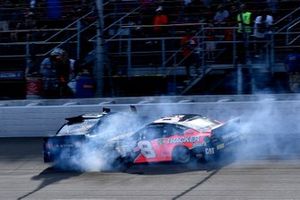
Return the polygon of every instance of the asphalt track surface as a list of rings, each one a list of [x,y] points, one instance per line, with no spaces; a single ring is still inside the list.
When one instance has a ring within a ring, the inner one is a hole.
[[[157,199],[207,199],[211,200],[218,199],[226,200],[241,199],[300,199],[300,151],[296,150],[290,151],[280,155],[269,152],[254,155],[248,152],[242,156],[238,156],[233,159],[227,159],[217,163],[197,163],[194,165],[177,165],[169,163],[164,164],[144,165],[134,166],[125,172],[112,171],[92,172],[58,171],[42,161],[42,138],[2,138],[0,141],[0,199],[98,199],[136,199],[140,200]]]

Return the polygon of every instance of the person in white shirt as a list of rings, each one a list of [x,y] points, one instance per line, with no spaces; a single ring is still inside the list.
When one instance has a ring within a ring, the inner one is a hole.
[[[267,41],[269,37],[267,36],[272,33],[273,17],[270,12],[269,10],[265,10],[261,13],[255,18],[253,30],[253,35],[255,39],[256,42],[254,48],[255,53],[255,57],[259,57],[263,48],[266,43],[262,41]]]

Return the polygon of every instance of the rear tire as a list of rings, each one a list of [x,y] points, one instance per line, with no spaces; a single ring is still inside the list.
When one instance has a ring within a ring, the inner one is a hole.
[[[181,146],[177,147],[175,147],[175,150],[174,148],[172,155],[172,159],[175,163],[179,163],[184,164],[189,163],[191,161],[192,157],[191,151],[188,148]]]

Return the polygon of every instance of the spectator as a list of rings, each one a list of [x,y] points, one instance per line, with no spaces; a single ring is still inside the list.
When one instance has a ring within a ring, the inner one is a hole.
[[[269,9],[271,10],[272,14],[276,14],[277,13],[278,5],[278,0],[268,0],[266,1]]]
[[[10,18],[9,20],[10,16],[9,9],[7,9],[5,4],[0,6],[2,6],[2,8],[0,12],[0,31],[8,31],[9,27],[9,22]]]
[[[197,41],[195,37],[193,35],[191,30],[187,30],[185,35],[181,37],[181,43],[183,59],[183,63],[186,69],[186,74],[189,78],[191,75],[191,69],[190,69],[192,65],[196,65],[198,69],[199,66],[198,57],[196,53],[195,54],[195,49],[197,46]]]
[[[35,9],[36,7],[36,0],[30,0],[30,9]]]
[[[76,78],[76,95],[74,95],[78,98],[86,98],[93,97],[95,93],[95,88],[96,84],[94,79],[93,79],[92,75],[89,71],[88,69],[83,69],[82,72],[80,72]]]
[[[10,40],[13,42],[19,41],[19,33],[16,31],[14,31],[10,33]],[[11,26],[11,30],[17,30],[21,29],[22,25],[23,24],[19,21],[17,22],[15,23],[17,24],[12,24]]]
[[[249,37],[249,36],[252,32],[252,26],[251,26],[253,22],[252,17],[252,12],[248,10],[245,4],[242,4],[240,7],[240,11],[237,15],[238,29],[238,33],[243,39],[247,39],[244,37]]]
[[[155,0],[139,0],[140,4],[141,5],[143,9],[148,9],[153,5],[154,1]]]
[[[165,27],[163,27],[163,25],[167,25],[169,22],[168,16],[164,13],[163,14],[163,10],[162,6],[160,6],[156,9],[156,13],[154,17],[153,16],[154,34],[157,36],[165,35],[166,33],[167,28]]]
[[[212,0],[202,0],[203,5],[207,8],[210,8],[211,6]]]
[[[227,9],[226,10],[224,6],[220,4],[218,7],[216,12],[214,16],[214,24],[217,25],[222,25],[224,26],[226,22],[226,21],[229,17],[229,13]]]
[[[62,12],[61,7],[62,9],[61,5],[61,1],[59,0],[47,0],[47,14],[49,19],[56,20],[61,18]]]
[[[269,11],[268,10],[264,10],[255,18],[253,31],[253,35],[256,40],[255,47],[254,49],[256,54],[255,57],[259,57],[261,53],[263,46],[262,40],[267,39],[265,34],[269,34],[271,30],[271,28],[273,24],[273,18]]]
[[[192,2],[192,0],[184,0],[184,5],[185,7],[189,6]]]
[[[216,48],[216,39],[215,34],[214,25],[213,23],[209,23],[208,26],[209,27],[205,30],[205,34],[207,38],[206,47],[207,55],[207,59],[210,60],[214,60],[214,55]]]
[[[45,58],[42,62],[40,66],[40,73],[43,78],[43,96],[47,98],[52,98],[71,97],[75,94],[73,90],[75,86],[75,78],[79,69],[76,65],[76,61],[72,59],[69,59],[67,53],[63,49],[57,48],[51,52],[49,57]]]
[[[289,80],[289,86],[291,91],[294,92],[300,92],[300,55],[296,49],[292,49],[292,50],[286,57],[284,62],[285,64],[286,70],[288,74]]]
[[[272,32],[274,20],[272,13],[270,9],[266,9],[265,14],[265,27],[266,25],[265,31],[266,36],[267,34],[271,34]]]
[[[240,9],[237,15],[237,21],[238,25],[237,34],[237,38],[239,41],[243,41],[243,43],[239,43],[237,47],[237,63],[242,64],[246,64],[248,58],[249,44],[249,37],[252,32],[252,26],[253,22],[252,17],[252,12],[248,10],[245,4],[241,4],[243,5],[240,5]]]

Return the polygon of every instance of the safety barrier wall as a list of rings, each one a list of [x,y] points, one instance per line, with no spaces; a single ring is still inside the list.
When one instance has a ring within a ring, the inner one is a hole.
[[[265,96],[220,96],[216,97],[212,96],[176,97],[157,97],[137,98],[103,99],[94,99],[78,101],[68,100],[66,102],[51,100],[44,101],[38,100],[34,101],[20,101],[10,102],[0,101],[0,114],[1,118],[0,125],[0,137],[31,136],[47,136],[54,135],[57,129],[65,122],[64,118],[85,113],[97,112],[101,112],[103,107],[109,107],[113,111],[128,111],[130,105],[135,105],[139,114],[146,116],[152,119],[170,114],[179,113],[192,113],[201,114],[217,120],[225,121],[231,118],[240,117],[243,124],[250,127],[250,131],[260,132],[283,133],[297,134],[300,130],[300,126],[298,122],[300,114],[300,102],[297,96],[279,96],[275,97]],[[50,102],[54,103],[51,106]]]

